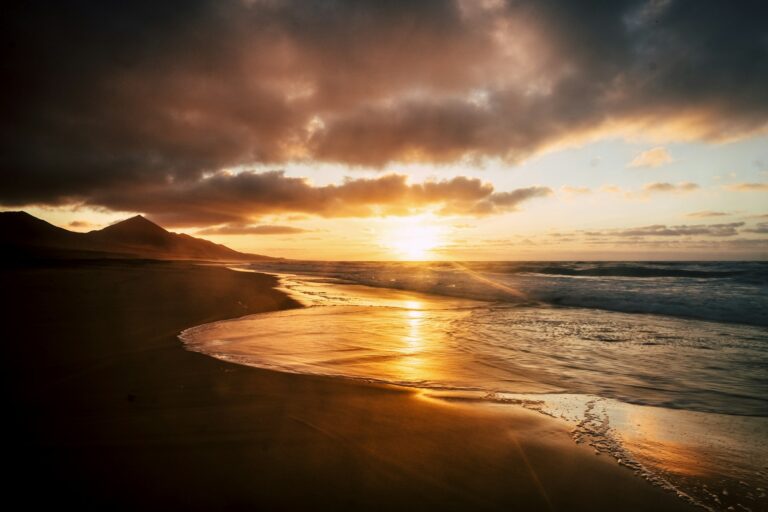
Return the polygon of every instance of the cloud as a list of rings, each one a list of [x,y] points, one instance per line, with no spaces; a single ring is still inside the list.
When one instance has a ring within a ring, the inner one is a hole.
[[[726,188],[727,190],[741,192],[755,192],[768,191],[768,183],[736,183],[738,184],[727,185]]]
[[[673,161],[672,157],[664,147],[655,147],[637,155],[627,166],[633,168],[655,168]]]
[[[566,186],[561,187],[561,191],[568,197],[578,196],[583,195],[588,195],[592,192],[590,188],[586,187],[575,187],[566,185]]]
[[[666,182],[656,182],[645,184],[642,189],[645,194],[668,193],[686,193],[691,192],[700,188],[699,184],[688,182],[681,182],[677,184],[674,184]]]
[[[603,185],[600,189],[601,193],[602,192],[613,194],[618,194],[622,193],[622,191],[621,187],[614,185]]]
[[[324,217],[364,217],[380,215],[407,215],[429,208],[436,208],[439,214],[480,216],[514,211],[524,202],[537,197],[544,197],[552,193],[549,188],[533,186],[506,192],[496,192],[493,186],[478,179],[459,176],[452,179],[409,184],[406,175],[388,174],[372,178],[347,179],[339,185],[315,186],[304,178],[289,177],[282,171],[257,172],[247,171],[237,174],[219,172],[200,179],[177,183],[173,187],[161,186],[109,190],[89,198],[88,204],[123,211],[138,211],[148,214],[162,224],[172,226],[200,226],[225,223],[248,224],[252,219],[271,214],[306,214]]]
[[[271,165],[294,160],[380,167],[399,162],[435,163],[494,158],[515,162],[542,151],[596,137],[639,134],[675,140],[728,140],[765,130],[768,122],[768,69],[764,23],[767,7],[763,2],[641,2],[630,0],[584,4],[561,0],[507,2],[427,1],[422,2],[314,1],[169,0],[161,3],[138,0],[130,2],[18,3],[5,8],[1,29],[8,42],[3,48],[4,82],[0,123],[0,203],[8,205],[89,203],[128,187],[139,195],[144,188],[152,195],[196,188],[202,177],[249,164]]]
[[[511,192],[502,192],[490,194],[487,198],[481,200],[475,203],[459,202],[452,202],[442,209],[441,213],[446,215],[455,214],[467,214],[480,216],[500,213],[518,210],[518,205],[533,198],[551,196],[553,192],[547,187],[534,186],[515,190]]]
[[[562,232],[548,233],[547,236],[558,241],[572,241],[581,240],[593,243],[610,243],[625,240],[638,241],[648,239],[672,239],[677,238],[694,239],[698,237],[715,238],[724,238],[736,236],[745,224],[744,222],[736,222],[732,223],[687,225],[668,225],[660,224],[626,228],[595,230],[579,230],[571,232]],[[759,228],[764,223],[759,223]]]
[[[735,251],[764,250],[768,249],[768,239],[746,239],[742,238],[709,240],[697,239],[636,239],[614,240],[602,240],[590,241],[588,245],[605,246],[614,246],[619,247],[624,246],[631,250],[640,247],[647,249],[672,249],[688,251],[703,251],[724,250]],[[764,253],[752,253],[751,257],[764,258]]]
[[[600,189],[601,192],[612,194],[621,195],[628,199],[648,199],[650,196],[660,194],[683,194],[692,192],[701,188],[698,184],[690,182],[680,182],[676,184],[667,182],[651,182],[643,185],[640,190],[627,190],[615,185],[603,185]]]
[[[728,216],[731,214],[727,212],[716,211],[707,210],[703,211],[692,212],[685,215],[688,217],[699,218],[717,217]]]
[[[78,229],[83,229],[94,228],[98,226],[99,225],[86,221],[79,220],[75,220],[68,223],[68,227]]]
[[[89,231],[101,228],[104,226],[100,224],[82,220],[74,220],[66,224],[66,227],[69,229],[82,232]]]
[[[197,235],[275,235],[296,234],[307,233],[309,230],[289,226],[271,225],[258,225],[236,224],[225,224],[227,225],[213,227],[202,230],[196,232]]]
[[[746,232],[762,234],[768,234],[768,222],[759,222],[755,227],[743,230]]]
[[[675,226],[657,225],[611,231],[602,233],[603,236],[620,237],[670,237],[700,235],[707,236],[722,237],[733,236],[738,234],[737,228],[743,226],[745,222],[734,222],[736,223],[701,225],[679,225]]]

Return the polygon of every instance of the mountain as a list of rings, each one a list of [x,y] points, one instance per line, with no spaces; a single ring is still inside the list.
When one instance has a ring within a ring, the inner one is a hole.
[[[86,233],[73,232],[53,225],[22,211],[16,212],[0,212],[0,254],[4,258],[22,259],[28,258],[133,258],[177,260],[218,260],[237,261],[273,259],[266,256],[238,252],[225,246],[184,234],[172,233],[139,215],[104,228]]]

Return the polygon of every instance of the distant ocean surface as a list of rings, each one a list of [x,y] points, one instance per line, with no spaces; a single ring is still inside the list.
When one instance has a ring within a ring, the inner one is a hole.
[[[448,393],[483,402],[518,404],[571,422],[574,440],[588,442],[599,452],[605,452],[653,482],[687,496],[690,501],[713,510],[726,509],[726,501],[755,510],[768,509],[766,494],[768,447],[768,262],[657,263],[615,262],[485,262],[481,263],[321,262],[279,261],[254,263],[239,269],[278,275],[282,289],[307,307],[216,322],[188,329],[180,337],[188,349],[231,362],[292,373],[338,377],[418,388],[430,393]]]
[[[768,262],[473,262],[469,263],[435,262],[286,262],[260,262],[251,268],[261,270],[325,276],[366,285],[416,291],[465,298],[512,303],[537,303],[633,313],[651,313],[722,322],[768,326]]]

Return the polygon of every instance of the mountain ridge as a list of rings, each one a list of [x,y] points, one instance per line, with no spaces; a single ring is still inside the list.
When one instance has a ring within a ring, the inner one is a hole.
[[[74,232],[51,224],[24,211],[0,212],[0,249],[4,258],[24,259],[25,258],[121,258],[136,259],[241,261],[275,259],[267,256],[240,252],[220,244],[188,235],[171,232],[140,215],[126,219],[101,229],[84,233]]]

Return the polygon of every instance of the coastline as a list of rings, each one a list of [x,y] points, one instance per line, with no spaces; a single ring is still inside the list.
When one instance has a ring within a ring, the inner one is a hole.
[[[10,331],[5,377],[11,393],[12,459],[17,468],[9,487],[19,492],[32,488],[46,491],[23,494],[26,504],[54,502],[116,508],[251,508],[430,509],[621,510],[690,510],[694,507],[641,479],[609,458],[597,456],[588,446],[574,444],[564,423],[523,408],[481,407],[426,398],[418,392],[395,387],[276,372],[230,364],[185,349],[176,337],[183,329],[218,320],[298,306],[279,290],[273,277],[185,263],[133,262],[90,263],[2,270],[6,289],[12,291],[2,316]]]

